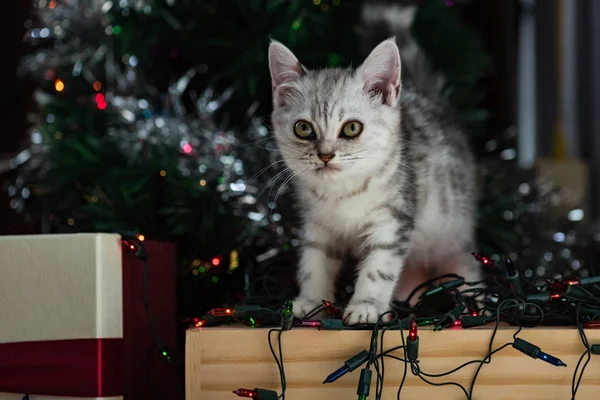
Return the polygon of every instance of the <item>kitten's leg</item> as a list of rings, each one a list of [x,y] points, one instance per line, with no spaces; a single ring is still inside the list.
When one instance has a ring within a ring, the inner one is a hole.
[[[421,284],[431,278],[431,270],[425,263],[408,262],[400,275],[399,281],[395,290],[395,299],[399,301],[404,302],[408,300],[408,296]],[[415,304],[425,289],[425,287],[415,292],[410,301],[411,306]]]
[[[359,265],[360,270],[356,283],[354,294],[344,312],[344,319],[347,324],[368,323],[375,323],[380,315],[391,309],[390,305],[399,276],[404,266],[414,223],[412,217],[400,212],[395,212],[394,217],[378,221],[364,248],[362,260]]]
[[[305,238],[302,246],[300,259],[297,276],[300,292],[299,296],[293,301],[293,312],[298,318],[302,318],[310,311],[322,303],[321,300],[335,301],[335,282],[341,267],[341,261],[338,254],[334,251],[335,248],[330,241],[331,235],[324,231],[320,226],[313,224],[307,224],[305,227]]]

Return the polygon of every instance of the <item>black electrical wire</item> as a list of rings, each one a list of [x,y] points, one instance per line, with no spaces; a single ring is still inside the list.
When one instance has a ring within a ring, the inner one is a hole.
[[[389,326],[397,321],[397,315],[395,311],[387,311],[379,316],[376,324],[373,330],[370,349],[369,351],[370,355],[369,361],[367,363],[367,369],[372,363],[374,366],[377,374],[376,387],[376,398],[381,398],[383,391],[385,373],[385,369],[383,348],[383,344],[385,332],[389,329]],[[380,325],[383,325],[379,346],[380,352],[378,357],[377,355],[377,339]],[[383,319],[391,313],[392,317],[388,322],[383,323]]]
[[[283,364],[283,355],[281,341],[281,336],[284,329],[276,328],[269,330],[268,335],[268,342],[271,353],[277,365],[280,376],[280,382],[282,391],[278,398],[281,399],[285,399],[286,387],[286,381],[285,372]],[[279,359],[277,356],[274,349],[272,342],[271,336],[273,332],[278,332],[278,347]]]
[[[401,392],[402,389],[406,379],[408,368],[408,363],[404,361],[403,366],[404,366],[402,379],[399,385],[399,387],[397,393],[397,400],[400,400]],[[400,327],[400,332],[402,343],[402,348],[404,352],[404,360],[408,360],[406,345],[406,343],[403,331],[403,327],[401,325]]]
[[[415,296],[418,291],[432,285],[433,284],[438,281],[445,278],[462,278],[462,277],[458,275],[453,273],[448,273],[450,274],[445,274],[440,276],[429,279],[420,284],[412,290],[404,302],[408,304],[410,304],[410,300]]]
[[[140,294],[141,301],[149,319],[151,330],[152,344],[147,350],[145,355],[147,359],[147,365],[146,372],[149,390],[153,394],[153,398],[158,396],[152,375],[151,367],[154,350],[158,350],[171,364],[176,355],[171,353],[162,339],[159,334],[156,319],[152,311],[150,303],[150,282],[151,274],[149,262],[149,255],[143,241],[126,234],[121,234],[123,241],[131,251],[132,255],[143,262],[143,276]],[[180,398],[184,399],[185,395],[179,385],[180,391]],[[183,358],[176,357],[182,362]],[[132,243],[134,247],[131,247]]]
[[[500,317],[503,305],[513,303],[519,306],[519,301],[515,299],[507,299],[500,303],[497,309],[496,314],[496,321],[490,340],[488,348],[488,354],[484,359],[478,366],[471,382],[470,388],[468,394],[468,398],[471,400],[476,380],[484,364],[490,363],[492,356],[495,352],[493,349],[493,343],[499,327],[500,321]],[[518,330],[514,333],[513,338],[516,338],[516,335],[522,330],[521,326],[519,326]],[[504,348],[513,343],[508,343],[498,348],[500,349]]]
[[[425,382],[434,386],[455,386],[461,389],[467,399],[468,400],[472,399],[472,393],[467,391],[462,385],[456,382],[444,382],[440,383],[431,381],[425,378],[425,376],[432,378],[435,378],[447,376],[467,366],[475,363],[479,363],[479,367],[474,378],[471,386],[473,387],[478,373],[483,364],[491,362],[491,355],[492,355],[511,345],[513,343],[507,343],[495,350],[491,350],[494,338],[499,325],[499,318],[500,312],[504,305],[503,303],[498,307],[497,316],[497,323],[494,329],[490,342],[490,349],[487,356],[482,360],[473,360],[465,363],[447,372],[436,374],[429,374],[422,371],[416,362],[411,363],[411,372]],[[397,396],[399,399],[401,389],[405,379],[405,375],[404,374]],[[514,335],[514,338],[520,331],[520,327]]]
[[[376,388],[376,398],[380,398],[383,394],[385,374],[385,367],[383,347],[384,345],[384,337],[385,333],[388,329],[388,327],[384,327],[382,330],[380,340],[380,346],[379,344],[380,351],[379,355],[381,366],[380,365],[381,371],[381,378],[379,378],[379,369],[377,363],[376,366],[378,380]],[[377,362],[377,360],[374,361]]]
[[[577,327],[582,343],[585,348],[585,350],[580,357],[574,371],[572,381],[572,393],[571,400],[575,400],[576,396],[578,390],[585,370],[591,358],[591,348],[581,322],[580,313],[581,307],[581,303],[577,304],[576,315]],[[587,355],[587,358],[582,367],[581,364],[583,360]],[[579,373],[579,377],[577,377],[580,366],[581,366],[581,371]]]
[[[286,400],[285,399],[287,385],[285,373],[283,356],[282,345],[282,333],[284,329],[282,327],[269,330],[268,335],[268,342],[269,348],[274,359],[277,365],[280,376],[281,389],[281,393],[278,397],[278,399]],[[278,333],[277,339],[278,343],[278,352],[279,356],[278,358],[273,347],[271,336],[274,332]]]
[[[311,318],[312,318],[319,313],[325,310],[325,306],[322,304],[320,304],[307,313],[307,314],[302,318],[307,320]]]
[[[536,291],[528,294],[515,293],[507,282],[495,277],[491,286],[476,288],[470,288],[460,291],[456,289],[445,289],[444,293],[453,294],[455,304],[466,306],[475,299],[482,298],[484,304],[477,307],[477,315],[484,317],[478,321],[484,324],[495,321],[486,354],[483,359],[469,361],[448,371],[434,374],[425,372],[419,360],[409,361],[402,322],[396,326],[391,324],[398,322],[398,313],[391,310],[380,315],[375,324],[364,324],[353,326],[346,326],[341,329],[371,329],[371,335],[365,369],[374,368],[377,381],[374,400],[382,399],[386,369],[385,357],[403,362],[404,369],[397,393],[397,399],[399,400],[405,383],[408,370],[424,382],[434,386],[455,386],[461,389],[467,400],[471,400],[477,379],[484,365],[491,363],[493,355],[514,344],[523,326],[538,326],[544,323],[562,323],[569,324],[575,322],[585,349],[578,362],[573,375],[572,384],[572,400],[574,400],[585,370],[593,353],[584,331],[581,317],[582,307],[586,307],[585,317],[594,319],[600,315],[599,289],[596,285],[579,291],[574,295],[569,291],[561,293],[547,292],[551,288],[528,281],[526,287]],[[269,347],[279,369],[282,391],[278,399],[285,399],[286,384],[281,341],[282,329],[271,329],[268,335]],[[472,364],[478,364],[468,388],[456,382],[436,382],[431,379],[446,377]],[[512,341],[504,344],[494,349],[494,343],[501,321],[516,327]],[[402,345],[384,351],[384,336],[391,329],[400,331]],[[410,300],[418,291],[427,287],[444,278],[461,278],[454,274],[447,274],[422,283],[409,296]],[[274,349],[271,338],[272,332],[278,332],[278,356]],[[308,319],[321,311],[326,307],[319,305],[309,312],[305,318]],[[415,306],[403,309],[418,313],[420,308]],[[466,286],[479,284],[481,282],[464,282]],[[403,357],[391,353],[403,350]],[[572,305],[578,305],[574,313]],[[462,321],[463,315],[455,316]],[[418,305],[424,300],[422,295]],[[598,346],[594,345],[595,353]],[[389,322],[383,322],[388,317]]]
[[[484,363],[486,363],[482,360],[473,360],[468,362],[467,362],[451,370],[443,373],[436,374],[432,374],[426,373],[419,369],[420,374],[432,378],[437,378],[446,376],[456,372],[469,365],[479,363],[479,364]],[[497,349],[493,351],[492,352],[491,354],[498,352],[506,347],[511,345],[513,343],[506,343],[506,344]]]
[[[419,378],[424,382],[430,385],[435,386],[455,386],[461,389],[465,395],[467,399],[467,400],[471,400],[469,393],[467,393],[466,389],[461,384],[454,382],[446,382],[438,383],[430,381],[423,377],[418,368],[418,364],[416,363],[411,363],[411,370],[415,376],[416,375]]]

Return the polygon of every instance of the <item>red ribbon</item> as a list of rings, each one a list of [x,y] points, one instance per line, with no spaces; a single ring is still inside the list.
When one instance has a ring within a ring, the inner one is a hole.
[[[8,343],[0,344],[0,392],[45,395],[81,397],[107,397],[123,395],[123,339],[76,339],[67,340]]]

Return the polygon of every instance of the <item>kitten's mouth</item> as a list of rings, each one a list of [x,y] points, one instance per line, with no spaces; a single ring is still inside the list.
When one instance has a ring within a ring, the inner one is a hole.
[[[316,173],[319,174],[332,174],[337,172],[341,170],[340,169],[334,166],[330,165],[327,165],[319,168],[317,168]]]

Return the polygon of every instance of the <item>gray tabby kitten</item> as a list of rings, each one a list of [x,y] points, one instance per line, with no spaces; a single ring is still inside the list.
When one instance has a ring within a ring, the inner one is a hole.
[[[394,297],[403,300],[415,286],[434,275],[457,273],[469,281],[480,281],[480,271],[472,256],[476,210],[475,166],[465,136],[450,113],[448,105],[438,96],[436,76],[418,77],[421,72],[429,71],[415,42],[407,35],[398,38],[400,49],[393,38],[380,42],[359,68],[307,70],[289,49],[274,40],[269,46],[269,62],[273,91],[272,126],[279,149],[294,178],[301,207],[305,233],[298,272],[300,295],[294,302],[294,314],[300,317],[321,303],[321,299],[334,300],[335,281],[345,255],[350,254],[359,260],[354,294],[344,312],[345,324],[375,323],[379,315],[388,310]],[[412,8],[398,9],[407,32],[415,12]],[[401,58],[410,78],[401,83]]]

